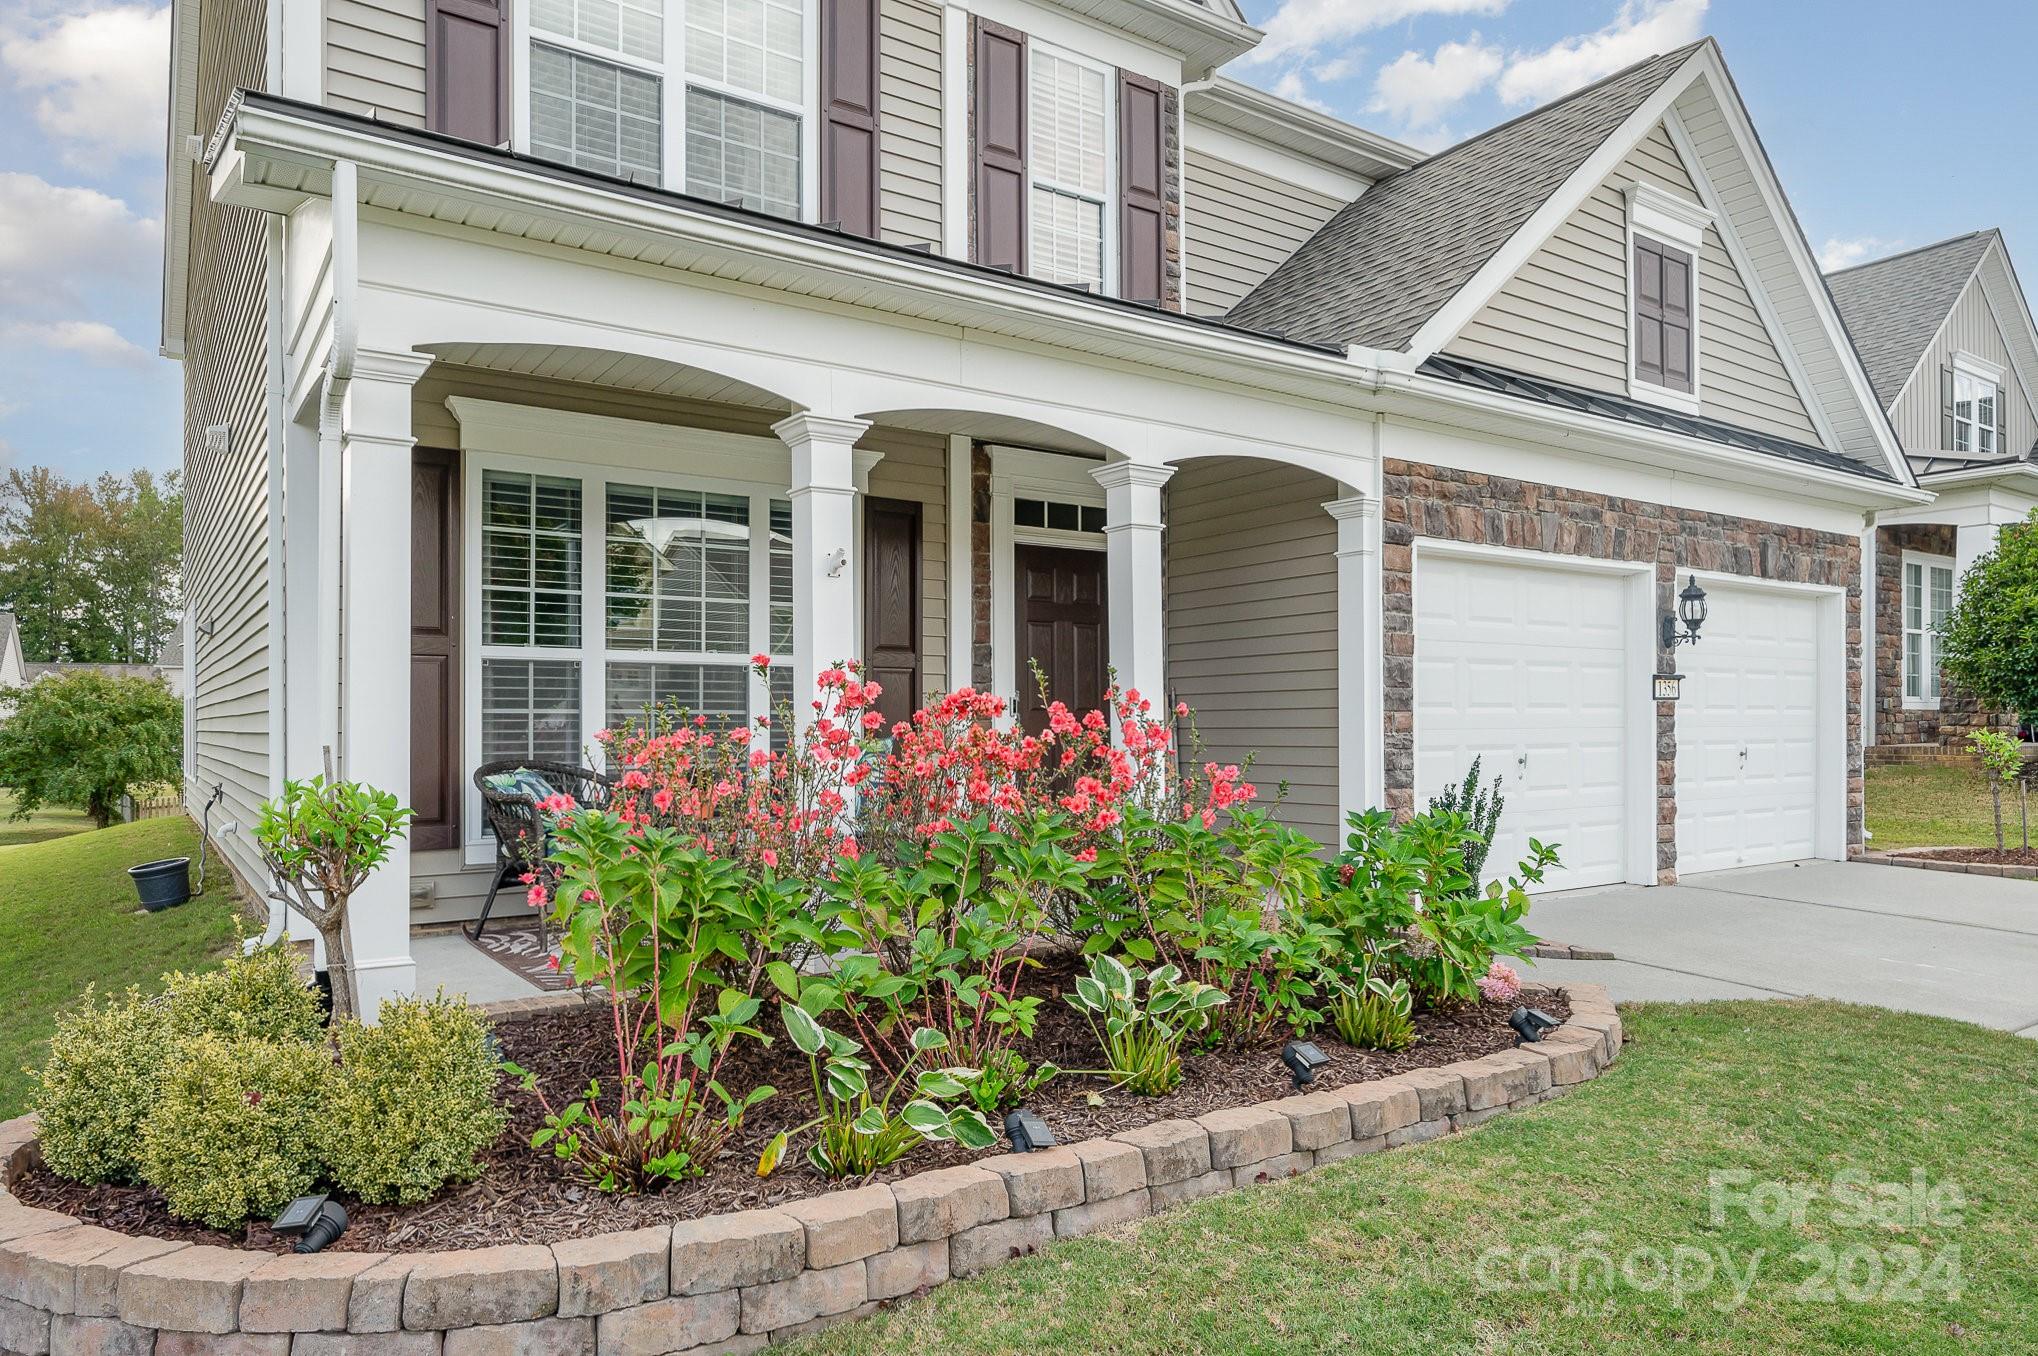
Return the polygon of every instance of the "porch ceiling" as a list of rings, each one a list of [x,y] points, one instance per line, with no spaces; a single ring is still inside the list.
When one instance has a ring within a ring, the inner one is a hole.
[[[566,381],[696,401],[740,405],[787,414],[793,405],[783,397],[748,383],[710,371],[658,358],[583,347],[510,343],[433,343],[419,346],[443,361],[460,366],[500,371],[537,379]]]
[[[1107,457],[1110,449],[1079,434],[1046,423],[1017,416],[954,410],[892,410],[864,414],[878,426],[937,434],[966,436],[980,441],[1099,458]]]

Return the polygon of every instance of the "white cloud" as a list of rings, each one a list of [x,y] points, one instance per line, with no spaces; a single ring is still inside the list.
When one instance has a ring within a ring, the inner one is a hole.
[[[1307,59],[1323,46],[1338,43],[1362,33],[1425,15],[1493,15],[1506,9],[1510,0],[1285,0],[1263,27],[1267,37],[1241,61],[1247,64],[1263,64],[1280,60]]]
[[[1710,0],[1625,0],[1613,21],[1599,30],[1566,38],[1540,51],[1512,56],[1497,85],[1501,98],[1511,104],[1544,103],[1648,57],[1691,42],[1700,36]]]
[[[1503,69],[1503,56],[1499,47],[1482,42],[1476,32],[1466,42],[1447,42],[1438,47],[1431,58],[1409,50],[1377,72],[1368,112],[1383,114],[1395,120],[1409,132],[1437,129],[1443,115],[1459,102],[1490,83]]]
[[[0,327],[0,341],[16,347],[50,349],[76,354],[87,361],[124,366],[145,366],[151,355],[102,322],[77,320],[50,322],[19,322]]]
[[[80,284],[142,273],[161,244],[160,222],[138,215],[123,201],[88,188],[54,185],[36,175],[18,172],[0,172],[0,310],[31,303],[61,303],[75,298]]]
[[[17,87],[32,98],[36,123],[59,146],[71,164],[103,170],[108,159],[162,152],[166,124],[170,12],[167,6],[124,4],[58,16],[0,35],[0,61]]]
[[[1849,267],[1894,252],[1902,246],[1902,240],[1867,236],[1848,238],[1828,237],[1818,252],[1818,263],[1822,271],[1829,272]]]

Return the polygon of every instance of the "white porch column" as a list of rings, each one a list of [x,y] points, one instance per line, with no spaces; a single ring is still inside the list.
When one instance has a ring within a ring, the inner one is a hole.
[[[1323,506],[1337,523],[1336,561],[1338,612],[1338,782],[1341,813],[1379,806],[1384,803],[1384,763],[1382,757],[1384,717],[1379,647],[1381,628],[1381,584],[1379,579],[1380,501],[1355,492]]]
[[[341,603],[345,616],[339,663],[344,706],[340,714],[339,775],[391,792],[407,805],[411,794],[411,636],[410,632],[412,469],[411,395],[413,385],[431,363],[429,355],[364,350],[358,354],[340,405]],[[386,862],[351,900],[347,936],[364,1020],[375,1021],[383,1000],[413,993],[417,971],[409,949],[411,853],[407,839],[396,842]]]
[[[1106,491],[1109,657],[1120,690],[1137,690],[1158,715],[1169,701],[1165,675],[1165,631],[1162,554],[1163,530],[1161,491],[1176,469],[1118,460],[1093,470],[1092,476]]]
[[[791,499],[793,514],[793,708],[801,727],[811,720],[816,677],[827,665],[856,657],[859,600],[856,520],[857,459],[852,446],[870,426],[868,422],[799,412],[772,426],[791,451]]]

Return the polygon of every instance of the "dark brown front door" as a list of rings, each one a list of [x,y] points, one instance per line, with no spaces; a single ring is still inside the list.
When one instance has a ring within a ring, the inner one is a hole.
[[[460,765],[460,676],[458,600],[460,596],[459,461],[456,452],[418,447],[413,453],[411,650],[412,717],[412,783],[410,801],[415,815],[409,834],[413,846],[424,851],[459,847],[462,780]]]
[[[865,515],[865,657],[868,676],[882,684],[879,708],[887,727],[909,719],[924,698],[921,647],[921,507],[915,502],[886,499],[867,499]]]
[[[1017,649],[1020,723],[1029,734],[1045,729],[1047,704],[1058,699],[1077,715],[1101,706],[1108,679],[1106,557],[1102,552],[1023,545],[1014,547],[1017,582]],[[1047,678],[1044,697],[1034,670]]]

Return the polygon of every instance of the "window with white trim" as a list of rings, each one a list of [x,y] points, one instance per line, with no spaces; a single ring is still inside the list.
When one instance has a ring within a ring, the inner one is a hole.
[[[575,479],[491,469],[483,474],[480,528],[481,705],[481,758],[579,762],[582,744],[581,673],[583,634],[581,572],[584,527],[581,483]]]
[[[1955,565],[1951,559],[1906,552],[1902,559],[1902,640],[1903,692],[1906,705],[1935,706],[1940,699],[1940,629],[1952,607]]]
[[[1956,365],[1954,372],[1954,400],[1953,407],[1954,451],[1991,455],[1997,451],[1998,403],[2001,399],[2001,388],[1997,383],[1965,367]]]
[[[647,184],[667,184],[697,196],[789,217],[801,215],[807,75],[807,0],[535,0],[529,12],[528,136],[532,154]]]
[[[1104,291],[1112,252],[1111,169],[1112,90],[1108,72],[1035,46],[1029,54],[1028,154],[1029,192],[1029,274],[1050,281]]]

